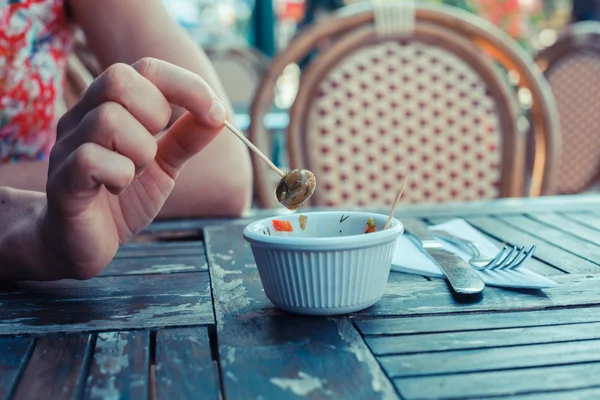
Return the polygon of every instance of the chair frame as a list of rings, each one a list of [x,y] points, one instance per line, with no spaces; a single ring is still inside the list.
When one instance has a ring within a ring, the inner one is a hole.
[[[270,59],[260,51],[252,47],[239,47],[211,47],[203,48],[203,50],[207,56],[211,61],[223,58],[234,60],[250,74],[259,77],[261,77],[266,71],[270,62]],[[255,88],[253,96],[256,95],[257,88]]]
[[[594,21],[585,21],[576,23],[566,28],[554,44],[543,49],[535,56],[536,62],[541,71],[546,75],[550,72],[555,64],[562,59],[571,55],[582,52],[590,51],[600,55],[600,22]],[[592,187],[600,182],[600,169],[592,182]]]
[[[557,170],[556,160],[560,150],[556,106],[548,84],[539,68],[523,49],[519,48],[509,36],[489,22],[473,16],[467,12],[449,6],[439,5],[418,4],[415,9],[416,30],[434,36],[443,30],[454,32],[456,38],[452,40],[457,50],[464,54],[467,62],[486,78],[489,74],[480,54],[473,50],[468,50],[467,41],[508,70],[516,70],[520,76],[520,86],[530,90],[533,100],[530,112],[533,123],[533,132],[536,144],[530,181],[522,186],[529,186],[522,192],[532,196],[553,194],[555,190]],[[252,105],[249,137],[260,149],[269,150],[270,142],[262,121],[272,103],[277,79],[286,66],[303,58],[323,40],[356,29],[361,29],[359,33],[350,33],[350,35],[364,35],[365,40],[373,37],[374,29],[363,29],[373,26],[374,14],[371,5],[361,3],[342,9],[329,18],[301,32],[286,50],[276,56],[263,78]],[[289,133],[291,137],[288,147],[292,167],[298,167],[303,157],[296,136],[304,117],[302,107],[295,104],[311,97],[305,79],[316,81],[327,70],[327,66],[315,67],[311,64],[302,78],[301,87],[291,112]],[[265,207],[272,203],[272,189],[266,176],[267,172],[262,166],[260,159],[253,155],[253,163],[255,171],[255,187],[260,204]],[[502,195],[515,195],[519,190],[515,182],[502,188]],[[326,51],[319,58],[330,58],[329,63],[334,62],[337,55],[328,56]],[[501,113],[507,116],[513,113],[507,105]],[[344,45],[351,51],[352,44],[349,39]],[[522,141],[516,138],[520,133],[514,135],[517,146]],[[323,64],[327,61],[318,60],[314,63]],[[523,157],[515,163],[524,163]]]

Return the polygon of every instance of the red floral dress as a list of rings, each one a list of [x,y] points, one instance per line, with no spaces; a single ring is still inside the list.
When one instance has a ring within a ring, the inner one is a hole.
[[[46,160],[55,139],[55,129],[63,88],[65,71],[68,57],[71,51],[74,33],[66,18],[64,0],[0,0],[0,163],[28,160]]]

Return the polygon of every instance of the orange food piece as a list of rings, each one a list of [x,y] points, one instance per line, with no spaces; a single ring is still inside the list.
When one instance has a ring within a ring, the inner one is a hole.
[[[375,231],[375,222],[373,218],[369,218],[367,222],[367,226],[365,232],[366,233],[374,233]]]
[[[286,232],[292,232],[293,230],[292,226],[290,221],[274,220],[272,220],[272,224],[275,230],[281,232],[281,231]]]

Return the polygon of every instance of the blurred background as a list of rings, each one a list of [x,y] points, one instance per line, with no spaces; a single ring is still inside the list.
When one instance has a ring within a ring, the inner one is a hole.
[[[253,45],[272,57],[278,49],[285,48],[298,30],[321,16],[344,6],[366,0],[163,0],[171,15],[192,35],[200,46],[214,46]],[[594,0],[575,1],[571,0],[419,0],[420,2],[443,3],[464,9],[486,19],[505,30],[524,47],[530,50],[536,50],[553,43],[557,33],[570,22],[572,14],[576,21],[597,19],[597,6]]]
[[[542,148],[545,139],[532,126],[542,119],[553,118],[542,98],[535,87],[544,87],[546,79],[553,87],[548,96],[557,98],[562,121],[560,132],[562,146],[567,148],[562,157],[558,193],[580,193],[597,187],[600,175],[597,157],[600,152],[600,136],[596,130],[597,106],[583,113],[571,97],[593,107],[596,84],[600,85],[600,54],[595,43],[600,36],[600,24],[592,27],[595,35],[590,36],[586,27],[567,43],[570,50],[560,43],[561,34],[571,25],[599,19],[600,1],[592,0],[415,0],[416,4],[443,4],[455,7],[494,24],[511,38],[509,58],[522,53],[524,58],[537,63],[547,78],[530,78],[544,82],[532,86],[522,79],[523,74],[502,55],[503,50],[481,47],[503,71],[498,74],[514,92],[517,112],[514,122],[517,131],[528,137],[527,173],[535,175],[536,163],[546,157]],[[258,112],[269,138],[258,144],[282,170],[290,166],[288,135],[293,107],[306,69],[314,60],[314,55],[328,46],[328,42],[319,42],[312,52],[286,64],[280,71],[272,65],[276,56],[294,47],[294,40],[302,30],[311,30],[319,22],[345,6],[377,0],[163,0],[170,14],[207,53],[213,62],[233,105],[238,126],[262,141],[263,128],[251,128],[253,101],[264,108],[265,99],[255,101],[266,72],[277,70],[277,80],[269,99],[269,110]],[[587,161],[581,159],[576,166],[572,159],[584,148],[591,149]],[[503,189],[478,196],[508,196],[508,186]],[[546,137],[553,137],[550,131],[558,128],[555,121],[543,127]],[[581,174],[580,183],[573,183],[573,172]],[[536,195],[548,192],[538,184]],[[562,68],[546,69],[551,61]],[[339,204],[342,200],[322,201],[326,204]],[[498,162],[491,162],[491,170],[498,170]],[[368,164],[378,168],[382,166],[370,160]],[[575,92],[570,83],[575,82],[579,85]],[[263,183],[263,191],[272,185]],[[345,193],[336,188],[339,197]],[[465,181],[470,186],[473,176]],[[413,87],[413,93],[418,93],[420,89]],[[475,194],[464,199],[478,198]],[[498,189],[499,182],[491,182]],[[437,85],[432,80],[427,85]],[[498,144],[490,144],[492,150]],[[585,50],[579,43],[585,43]]]

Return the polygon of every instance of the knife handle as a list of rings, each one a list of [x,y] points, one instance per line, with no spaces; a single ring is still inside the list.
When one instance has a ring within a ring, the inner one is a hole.
[[[414,219],[408,219],[403,222],[409,235],[417,238],[423,249],[429,256],[439,267],[446,276],[453,289],[458,293],[463,294],[474,294],[479,293],[484,289],[485,284],[478,273],[468,264],[457,255],[444,249],[442,244],[438,242],[428,228],[426,224],[421,221]]]
[[[435,260],[446,276],[453,289],[458,293],[463,294],[476,294],[484,290],[485,285],[479,274],[466,263],[458,257],[448,257],[447,250],[429,249],[428,252],[431,257]]]

